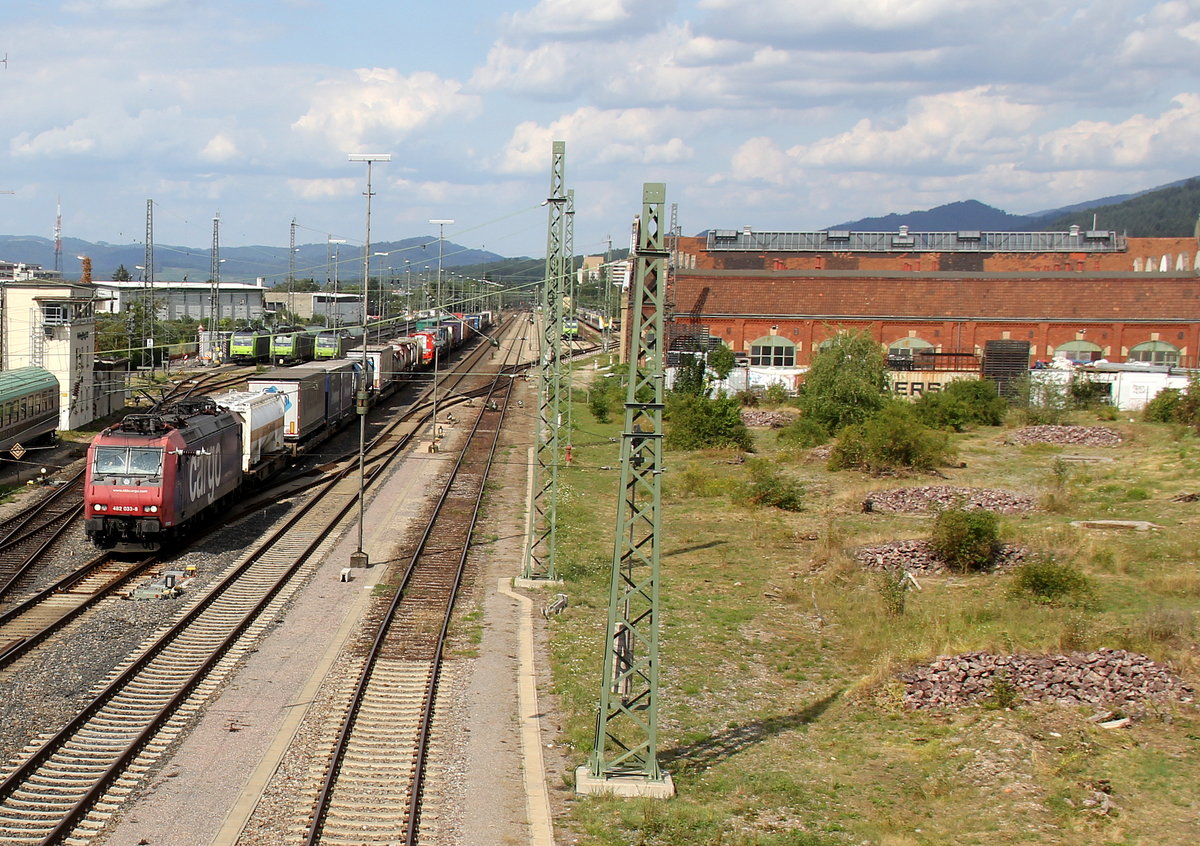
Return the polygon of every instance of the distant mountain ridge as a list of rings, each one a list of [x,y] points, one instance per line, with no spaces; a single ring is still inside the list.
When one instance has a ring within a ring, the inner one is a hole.
[[[261,277],[267,287],[285,282],[289,271],[287,247],[253,245],[220,248],[222,281],[252,282]],[[79,263],[77,256],[85,255],[92,259],[93,279],[106,280],[122,264],[135,280],[141,276],[135,268],[144,263],[145,249],[141,244],[116,245],[63,237],[64,276],[77,278]],[[400,281],[408,272],[418,277],[427,267],[434,272],[438,258],[438,240],[427,236],[371,244],[371,251],[392,253],[386,257],[371,256],[370,273],[374,277],[391,269],[392,276]],[[194,248],[155,243],[155,279],[165,281],[207,281],[211,274],[211,252],[206,248]],[[54,244],[52,239],[35,236],[0,236],[0,260],[54,268]],[[334,273],[330,257],[335,246],[318,243],[299,245],[296,253],[295,279],[313,278],[321,283]],[[494,262],[506,258],[495,253],[465,247],[446,240],[442,245],[443,269]],[[350,284],[362,279],[363,253],[361,245],[337,244],[337,278]]]
[[[1193,177],[1137,193],[1111,196],[1025,215],[1014,215],[975,200],[958,201],[926,210],[896,213],[841,223],[827,228],[866,232],[895,231],[903,224],[912,230],[928,232],[972,230],[995,231],[1064,231],[1074,224],[1086,229],[1096,227],[1136,237],[1186,237],[1195,233],[1197,217],[1200,212],[1200,177]]]

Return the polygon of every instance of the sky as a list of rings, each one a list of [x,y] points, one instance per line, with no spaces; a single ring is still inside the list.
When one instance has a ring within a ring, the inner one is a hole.
[[[4,0],[0,10],[0,184],[0,234],[52,236],[59,203],[63,236],[119,244],[145,241],[147,199],[154,202],[154,242],[208,248],[218,214],[221,245],[287,245],[293,220],[299,243],[365,240],[367,167],[348,154],[389,153],[392,161],[372,165],[372,242],[436,234],[442,218],[446,240],[510,256],[545,254],[552,142],[566,141],[565,183],[575,193],[574,244],[577,255],[626,246],[644,182],[664,182],[684,235],[714,227],[807,232],[863,217],[973,199],[1019,214],[1142,189],[1200,174],[1200,0],[524,0],[338,0]]]

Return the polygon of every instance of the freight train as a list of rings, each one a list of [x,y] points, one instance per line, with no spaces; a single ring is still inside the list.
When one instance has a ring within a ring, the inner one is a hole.
[[[412,336],[350,350],[348,357],[276,370],[248,378],[248,391],[179,401],[148,413],[131,415],[100,433],[89,446],[84,483],[85,533],[100,548],[156,548],[188,531],[196,521],[225,507],[238,492],[277,473],[291,457],[305,453],[353,419],[360,391],[371,403],[391,393],[422,365],[426,345],[441,337],[448,351],[462,341],[463,321],[448,321]]]

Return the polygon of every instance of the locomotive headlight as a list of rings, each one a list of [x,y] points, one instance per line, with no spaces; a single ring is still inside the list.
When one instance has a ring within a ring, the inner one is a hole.
[[[94,503],[93,507],[95,511],[102,511],[106,510],[106,506],[99,503]]]
[[[157,506],[150,505],[145,508],[146,513],[157,513],[158,509]]]

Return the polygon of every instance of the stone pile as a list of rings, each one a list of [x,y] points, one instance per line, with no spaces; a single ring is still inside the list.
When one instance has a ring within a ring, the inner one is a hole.
[[[748,408],[740,410],[741,418],[746,427],[759,427],[780,428],[791,423],[796,419],[795,415],[782,412]]]
[[[1121,435],[1113,428],[1098,426],[1052,425],[1037,425],[1022,428],[1014,431],[1007,436],[1007,442],[1020,445],[1043,443],[1071,445],[1101,446],[1105,447],[1118,446],[1122,441]]]
[[[926,539],[908,539],[859,547],[852,552],[853,556],[864,568],[880,571],[903,570],[931,573],[940,573],[948,571],[946,564],[933,553],[931,542]],[[988,572],[1015,567],[1029,556],[1028,548],[1003,544]]]
[[[1070,706],[1091,705],[1137,710],[1138,705],[1149,700],[1193,702],[1193,688],[1180,679],[1169,667],[1150,660],[1147,656],[1122,650],[1100,649],[1092,652],[1079,652],[1057,655],[998,655],[982,652],[940,657],[928,665],[917,667],[898,676],[905,686],[904,704],[915,709],[954,707],[981,703],[993,697],[997,677],[1005,679],[1020,703],[1043,702]]]
[[[968,510],[986,510],[1007,514],[1031,511],[1036,507],[1033,496],[1002,490],[946,486],[942,485],[893,489],[870,492],[861,506],[865,512],[915,513],[960,508]]]

